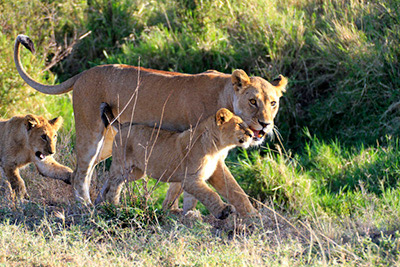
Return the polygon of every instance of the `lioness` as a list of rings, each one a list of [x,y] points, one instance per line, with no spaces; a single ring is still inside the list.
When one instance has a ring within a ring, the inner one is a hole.
[[[34,53],[34,43],[26,36],[20,35],[16,38],[14,52],[14,62],[21,77],[33,88],[43,93],[50,94],[61,94],[73,90],[73,104],[75,120],[77,165],[74,174],[73,183],[76,198],[90,204],[89,188],[91,177],[95,164],[111,155],[114,134],[110,131],[106,132],[98,114],[98,107],[103,102],[109,103],[115,114],[119,114],[120,123],[133,122],[151,126],[155,123],[161,124],[164,129],[176,131],[183,131],[195,125],[199,121],[215,113],[221,108],[226,108],[242,118],[254,132],[253,145],[261,144],[266,133],[270,133],[274,126],[274,120],[279,108],[279,100],[287,85],[287,79],[280,75],[277,79],[270,83],[259,77],[250,77],[242,70],[236,70],[230,75],[212,71],[193,75],[148,69],[118,64],[97,66],[81,73],[58,85],[51,86],[42,84],[35,81],[27,74],[21,65],[20,58],[20,43]],[[236,183],[224,161],[220,159],[214,172],[208,182],[220,191],[232,183]],[[242,216],[255,211],[246,195],[236,195],[234,199],[227,193],[223,196],[235,206]],[[168,192],[176,193],[181,189],[178,183]],[[225,181],[220,184],[215,181]]]
[[[26,189],[25,184],[19,173],[18,169],[29,163],[34,163],[40,173],[45,176],[61,180],[70,184],[70,179],[73,172],[71,169],[58,163],[52,156],[56,151],[57,132],[61,126],[63,121],[61,117],[48,120],[40,116],[30,115],[24,116],[16,116],[8,120],[0,120],[0,169],[4,177],[9,181],[12,190],[18,199],[29,198]]]
[[[205,205],[216,218],[224,219],[234,210],[231,206],[222,202],[217,193],[210,189],[206,182],[214,172],[219,160],[224,160],[229,150],[237,146],[248,147],[252,141],[253,133],[248,126],[242,119],[223,107],[216,114],[209,117],[197,125],[194,129],[190,129],[183,132],[175,132],[159,129],[156,134],[154,127],[127,123],[120,125],[117,121],[113,124],[114,130],[118,132],[115,138],[112,154],[113,159],[109,178],[106,182],[95,204],[104,199],[115,204],[119,203],[120,192],[125,181],[139,179],[146,175],[163,182],[179,182],[183,185],[183,189],[195,197]],[[108,104],[103,103],[101,107],[101,116],[106,127],[115,119]],[[243,192],[237,184],[229,184],[227,189],[233,197]],[[213,183],[222,183],[217,180]],[[222,190],[218,186],[217,191]]]

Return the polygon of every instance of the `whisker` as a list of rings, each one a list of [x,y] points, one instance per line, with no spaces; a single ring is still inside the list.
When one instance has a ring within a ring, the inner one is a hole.
[[[278,127],[275,125],[274,126],[273,131],[278,138],[282,140],[283,140],[283,138],[279,131]]]
[[[275,132],[280,145],[281,146],[283,150],[285,155],[288,156],[288,154],[282,142],[283,139],[281,134],[280,134],[279,130],[276,126],[275,124],[274,127],[273,131]]]

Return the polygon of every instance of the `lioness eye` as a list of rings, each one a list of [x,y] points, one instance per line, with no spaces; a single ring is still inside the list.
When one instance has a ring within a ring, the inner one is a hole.
[[[271,101],[271,106],[274,107],[276,106],[276,101]]]
[[[46,141],[47,141],[47,137],[44,133],[42,136],[41,134],[41,138]]]
[[[249,101],[251,105],[256,106],[257,103],[255,99],[250,99]]]

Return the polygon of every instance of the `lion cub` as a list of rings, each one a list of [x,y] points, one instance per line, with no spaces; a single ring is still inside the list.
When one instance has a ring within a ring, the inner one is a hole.
[[[60,179],[69,184],[72,171],[71,169],[58,163],[52,156],[56,151],[57,132],[62,125],[63,119],[60,117],[48,120],[40,116],[30,115],[24,116],[16,116],[8,120],[0,120],[0,170],[3,176],[9,181],[12,190],[18,199],[29,198],[26,189],[25,184],[19,173],[19,169],[29,163],[34,163],[40,173],[45,176],[56,179]]]
[[[121,125],[117,122],[112,125],[117,132],[112,152],[112,163],[109,177],[102,189],[96,201],[96,205],[104,200],[118,205],[121,190],[125,181],[137,180],[147,175],[163,182],[181,182],[185,191],[192,195],[204,204],[217,219],[224,219],[235,209],[230,205],[224,203],[216,192],[209,187],[206,182],[215,171],[218,159],[225,158],[229,150],[237,146],[248,147],[252,141],[253,133],[242,119],[223,107],[214,115],[209,117],[203,121],[194,129],[190,129],[183,132],[172,132],[142,125],[128,123]],[[106,127],[115,120],[109,105],[102,102],[101,109],[101,116]],[[225,192],[218,192],[225,196]],[[217,191],[224,190],[218,187]],[[228,192],[234,195],[235,192]]]

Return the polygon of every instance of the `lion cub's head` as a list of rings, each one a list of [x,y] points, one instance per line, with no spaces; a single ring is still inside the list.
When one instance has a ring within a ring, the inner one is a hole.
[[[230,145],[240,146],[246,148],[251,144],[253,137],[253,132],[243,120],[238,116],[237,116],[227,109],[223,108],[218,110],[216,114],[216,124],[220,131],[220,137],[221,145],[226,146],[232,146]]]
[[[34,156],[32,154],[32,159],[40,160],[44,160],[47,156],[55,154],[56,150],[57,132],[61,126],[63,122],[62,117],[58,117],[51,120],[48,120],[40,116],[30,115],[25,115],[25,122],[27,137],[27,144]]]

